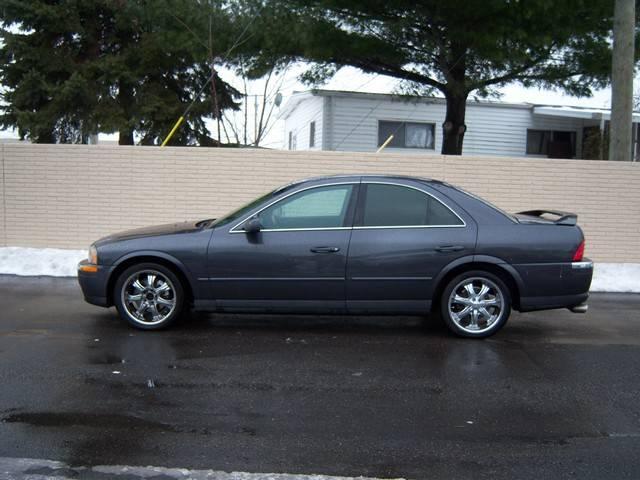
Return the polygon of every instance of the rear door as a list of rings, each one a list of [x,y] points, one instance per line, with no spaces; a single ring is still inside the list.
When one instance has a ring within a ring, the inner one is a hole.
[[[441,194],[418,182],[397,180],[399,182],[368,180],[362,179],[353,232],[351,238],[347,268],[347,308],[352,313],[379,312],[425,313],[430,307],[433,288],[433,280],[446,265],[460,257],[473,254],[476,240],[476,225],[469,216]]]

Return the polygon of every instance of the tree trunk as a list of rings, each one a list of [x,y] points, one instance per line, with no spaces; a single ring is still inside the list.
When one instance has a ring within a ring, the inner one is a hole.
[[[457,94],[449,92],[446,95],[446,112],[445,121],[442,126],[443,130],[443,139],[441,153],[448,155],[461,155],[462,151],[464,135],[466,130],[465,118],[467,94]]]
[[[36,137],[31,139],[32,143],[45,144],[55,144],[56,140],[52,130],[48,130],[44,131],[40,131]]]
[[[133,131],[129,129],[125,130],[121,129],[119,132],[119,137],[118,144],[121,145],[134,145],[134,140]]]
[[[118,83],[118,93],[117,100],[122,113],[123,117],[119,131],[119,136],[118,145],[134,145],[134,129],[130,126],[131,122],[131,114],[130,112],[133,101],[133,89],[125,80],[120,79]]]

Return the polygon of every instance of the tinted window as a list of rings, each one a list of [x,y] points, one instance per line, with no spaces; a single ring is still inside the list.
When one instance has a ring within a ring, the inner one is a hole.
[[[418,226],[427,225],[431,226],[454,225],[462,225],[461,221],[451,210],[436,199],[420,191],[402,186],[379,184],[368,184],[366,188],[366,195],[364,203],[363,220],[363,226]]]
[[[527,129],[527,135],[526,154],[547,155],[552,158],[570,158],[576,155],[576,132],[566,131],[539,130]]]
[[[254,208],[258,207],[260,203],[265,202],[271,197],[277,194],[281,193],[280,190],[275,190],[271,192],[258,198],[253,200],[247,204],[232,212],[225,215],[214,221],[211,225],[220,226],[230,223],[238,219],[243,216]]]
[[[307,190],[294,194],[262,211],[259,215],[263,229],[319,228],[332,228],[344,226],[352,185],[336,185],[334,186],[320,187]]]

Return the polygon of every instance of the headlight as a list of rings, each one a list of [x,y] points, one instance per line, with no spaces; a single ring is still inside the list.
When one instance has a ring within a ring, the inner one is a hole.
[[[90,264],[97,265],[98,263],[98,257],[97,250],[94,244],[89,248],[88,259]]]

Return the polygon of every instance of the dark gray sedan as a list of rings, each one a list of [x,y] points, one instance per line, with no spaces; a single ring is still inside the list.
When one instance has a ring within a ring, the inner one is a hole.
[[[374,314],[425,314],[437,311],[454,334],[467,337],[487,337],[505,325],[512,308],[521,311],[562,308],[584,313],[594,265],[583,257],[584,237],[572,213],[538,210],[509,215],[476,196],[443,182],[412,177],[355,175],[317,178],[286,185],[221,218],[138,229],[105,237],[91,246],[88,259],[79,264],[78,278],[87,302],[106,307],[115,305],[121,317],[137,328],[151,330],[168,326],[187,308],[224,312]]]

